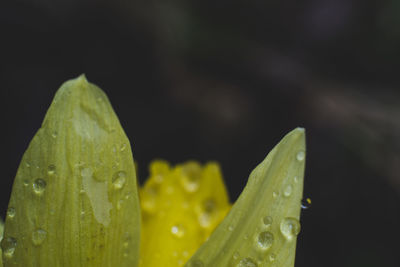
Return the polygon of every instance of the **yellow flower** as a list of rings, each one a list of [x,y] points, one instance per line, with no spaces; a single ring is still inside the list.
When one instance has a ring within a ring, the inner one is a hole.
[[[234,205],[230,204],[219,165],[213,162],[202,165],[193,161],[173,166],[162,160],[154,161],[150,166],[150,177],[138,192],[135,167],[129,142],[105,94],[82,75],[63,84],[57,93],[48,111],[41,127],[31,142],[21,161],[14,183],[6,217],[4,237],[1,243],[3,262],[0,266],[80,267],[103,266],[133,267],[184,266],[190,267],[213,266],[266,266],[289,267],[294,266],[296,241],[300,228],[299,220],[302,194],[305,157],[305,135],[303,129],[298,128],[287,134],[250,175],[247,185]]]

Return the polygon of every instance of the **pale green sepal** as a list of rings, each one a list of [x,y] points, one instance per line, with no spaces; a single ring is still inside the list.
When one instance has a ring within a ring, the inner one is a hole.
[[[203,245],[198,250],[185,266],[190,267],[213,266],[219,267],[226,266],[261,266],[290,267],[294,266],[296,243],[296,239],[300,229],[299,219],[303,189],[303,181],[305,162],[305,136],[304,129],[297,128],[285,136],[268,155],[251,173],[245,188],[227,216]]]
[[[116,266],[127,267],[137,266],[139,257],[140,217],[137,188],[136,174],[129,142],[107,97],[100,88],[88,82],[84,75],[75,79],[65,82],[57,92],[41,127],[31,142],[23,157],[15,178],[5,224],[5,231],[2,243],[4,266],[45,267],[103,267]]]

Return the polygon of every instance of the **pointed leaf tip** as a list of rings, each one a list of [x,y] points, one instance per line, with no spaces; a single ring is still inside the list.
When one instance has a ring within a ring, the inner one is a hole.
[[[68,266],[137,266],[138,261],[140,230],[140,213],[136,183],[136,174],[129,142],[106,96],[100,88],[90,83],[82,75],[75,79],[65,82],[57,92],[41,127],[31,142],[23,157],[15,178],[6,220],[4,238],[2,244],[4,266]]]
[[[297,236],[300,230],[299,220],[303,187],[303,180],[305,161],[305,131],[301,128],[296,128],[285,136],[268,155],[251,173],[247,185],[227,216],[209,238],[187,263],[186,267],[203,266],[265,266],[288,267],[294,266],[296,243]]]

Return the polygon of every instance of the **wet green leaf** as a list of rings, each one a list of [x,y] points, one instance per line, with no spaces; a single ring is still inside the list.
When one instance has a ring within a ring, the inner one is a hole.
[[[227,216],[208,239],[193,256],[185,266],[190,267],[215,266],[241,266],[245,267],[264,266],[289,267],[294,266],[296,243],[297,236],[300,230],[299,220],[303,187],[303,181],[305,162],[305,136],[304,129],[297,128],[285,136],[281,141],[253,171],[250,175],[247,185]]]
[[[42,126],[33,139],[24,155],[15,179],[6,217],[4,238],[2,244],[4,266],[76,267],[105,266],[137,266],[139,257],[140,213],[138,200],[136,176],[129,142],[105,94],[96,85],[90,84],[82,74],[79,78],[65,82],[58,91],[47,113]]]

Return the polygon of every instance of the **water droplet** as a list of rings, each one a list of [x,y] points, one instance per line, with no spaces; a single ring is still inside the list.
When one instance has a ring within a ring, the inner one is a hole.
[[[15,209],[13,207],[9,207],[11,208],[8,208],[7,213],[7,217],[11,219],[14,218],[15,214]]]
[[[271,216],[266,216],[263,218],[263,222],[265,226],[270,226],[272,224],[273,220]]]
[[[298,183],[299,179],[298,176],[295,176],[293,179],[295,183]]]
[[[27,179],[26,178],[23,182],[23,184],[25,187],[29,185],[29,180]]]
[[[234,229],[234,228],[231,224],[228,228],[229,231],[233,231]]]
[[[39,178],[35,180],[32,186],[33,186],[33,189],[35,193],[40,195],[41,194],[45,191],[46,185],[46,184],[45,180],[44,180],[40,178]]]
[[[296,156],[296,159],[299,161],[303,161],[305,157],[305,152],[303,151],[299,151]]]
[[[202,261],[198,259],[194,260],[190,260],[192,261],[188,262],[187,267],[204,267],[204,265],[203,261]]]
[[[293,189],[292,185],[287,185],[286,188],[285,188],[283,193],[285,197],[289,197],[292,193]]]
[[[122,144],[120,147],[120,151],[122,152],[126,149],[127,145],[126,144]]]
[[[47,235],[47,232],[45,230],[41,229],[38,229],[32,233],[32,241],[34,245],[38,246],[42,244],[45,239]]]
[[[55,169],[56,169],[55,165],[49,165],[48,168],[48,174],[50,175],[54,175],[55,173]]]
[[[290,241],[298,235],[300,231],[300,225],[299,221],[295,218],[288,217],[284,219],[283,219],[280,225],[280,228],[281,232],[285,237],[287,239]]]
[[[260,248],[264,250],[265,250],[269,249],[272,245],[274,241],[274,237],[273,234],[267,231],[265,232],[261,232],[258,236],[257,243]]]
[[[276,259],[276,255],[273,253],[272,252],[269,256],[269,260],[272,262]]]
[[[125,171],[120,171],[116,173],[115,173],[112,180],[113,185],[115,189],[119,189],[123,188],[126,182],[126,177],[127,175]]]
[[[182,238],[183,237],[185,233],[185,230],[183,226],[184,225],[178,224],[171,227],[171,232],[173,235],[174,236],[178,238]]]
[[[205,228],[210,226],[211,224],[211,216],[207,213],[203,213],[201,214],[200,214],[198,218],[200,226]]]
[[[112,203],[109,201],[108,192],[108,186],[106,182],[101,182],[100,177],[105,179],[106,175],[102,174],[103,175],[97,176],[93,175],[93,170],[90,168],[84,168],[81,170],[82,182],[82,189],[86,192],[86,196],[89,198],[95,219],[100,223],[107,227],[111,220],[110,215],[110,211],[113,207]]]
[[[58,133],[56,132],[58,131],[53,131],[55,132],[51,132],[53,133],[51,134],[53,138],[57,138]]]
[[[243,258],[239,263],[237,266],[238,267],[257,267],[257,264],[253,259],[249,258]]]
[[[7,237],[3,239],[1,243],[1,249],[2,247],[3,255],[8,258],[14,257],[13,256],[17,245],[17,241],[15,238],[11,237]]]
[[[278,193],[274,191],[272,194],[273,198],[276,198],[278,195]]]
[[[194,162],[189,162],[184,165],[182,169],[181,176],[182,185],[186,191],[192,193],[198,190],[201,177],[201,167],[198,163]]]
[[[26,162],[25,164],[27,168],[30,168],[31,167],[30,163]]]
[[[310,198],[305,198],[307,199],[303,199],[301,202],[301,207],[302,209],[306,209],[310,208],[312,203]]]
[[[204,212],[208,213],[212,213],[216,208],[216,204],[214,200],[212,199],[208,199],[203,202],[203,208]]]
[[[235,259],[235,260],[239,258],[240,255],[239,252],[236,251],[233,255],[233,259]]]

